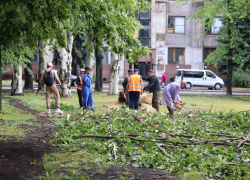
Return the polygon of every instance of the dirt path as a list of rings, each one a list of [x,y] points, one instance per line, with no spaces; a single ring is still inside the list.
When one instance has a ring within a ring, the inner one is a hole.
[[[6,137],[9,139],[6,141],[0,141],[0,180],[10,180],[33,179],[38,179],[39,175],[45,175],[42,158],[45,153],[50,153],[55,149],[48,143],[51,139],[48,137],[38,138],[38,136],[45,136],[59,129],[45,116],[37,116],[37,122],[38,126],[29,126],[24,124],[20,127],[26,129],[26,136],[25,140],[17,140],[14,138]],[[34,113],[39,113],[36,111],[31,109],[27,106],[23,105],[20,100],[16,99],[11,99],[10,97],[9,102],[10,104],[18,109]]]
[[[26,136],[25,140],[17,140],[13,138],[8,137],[6,141],[0,141],[0,180],[12,180],[35,179],[41,179],[46,175],[43,164],[42,158],[45,153],[50,153],[58,150],[49,143],[50,140],[53,140],[48,136],[54,133],[59,128],[48,119],[50,118],[46,116],[42,116],[36,115],[36,122],[39,126],[30,126],[24,124],[20,127],[26,130]],[[155,169],[149,168],[136,168],[132,166],[127,166],[126,169],[122,167],[110,167],[104,170],[104,173],[98,173],[93,169],[84,172],[92,179],[119,179],[120,174],[128,173],[127,178],[132,179],[141,179],[145,180],[162,179],[176,179],[176,176],[169,174],[162,170]],[[33,110],[21,103],[21,101],[17,99],[8,98],[10,105],[14,106],[18,110],[20,110],[34,114],[38,114],[42,112],[40,112]],[[126,171],[129,170],[129,173]]]

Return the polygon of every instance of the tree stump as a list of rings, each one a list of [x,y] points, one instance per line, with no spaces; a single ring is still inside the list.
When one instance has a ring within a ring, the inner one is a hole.
[[[139,101],[140,104],[144,103],[148,104],[152,104],[152,100],[153,94],[147,94],[145,93],[141,95]]]

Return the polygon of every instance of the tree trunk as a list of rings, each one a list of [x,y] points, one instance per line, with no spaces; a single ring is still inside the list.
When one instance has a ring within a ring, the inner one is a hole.
[[[118,88],[119,76],[120,68],[119,63],[119,59],[118,55],[114,52],[111,52],[111,58],[110,75],[109,88],[109,92],[110,96],[112,94],[118,94]]]
[[[92,52],[88,51],[86,55],[86,62],[85,66],[87,66],[91,68],[92,70],[90,73],[93,78],[94,61],[94,51],[90,51]]]
[[[232,83],[233,67],[233,59],[232,61],[233,54],[233,50],[230,46],[229,52],[228,50],[228,55],[230,59],[228,61],[228,66],[227,81],[227,95],[232,95]],[[230,38],[232,33],[230,28],[234,26],[231,26],[231,23],[230,26],[228,28],[228,35]]]
[[[95,91],[98,92],[102,92],[103,90],[103,71],[102,60],[103,62],[102,50],[101,50],[96,47],[95,49],[96,65],[96,72],[95,87]]]
[[[2,111],[2,55],[1,57],[2,49],[0,44],[0,111]]]
[[[227,81],[227,95],[232,95],[232,83],[233,69],[233,60],[231,59],[229,60],[228,61],[228,66]],[[230,49],[229,51],[229,55],[232,54],[232,50]],[[232,57],[231,55],[230,57]]]
[[[30,62],[25,64],[27,64],[27,67],[24,69],[25,73],[25,80],[24,89],[33,89],[33,78],[32,74],[29,74],[33,72],[32,69],[32,63]]]
[[[73,42],[74,38],[72,33],[68,33],[67,36],[67,49],[63,48],[59,48],[58,51],[59,56],[58,63],[58,68],[59,78],[61,82],[63,89],[59,88],[59,92],[62,97],[69,98],[71,97],[71,78],[72,60],[72,52]]]
[[[41,50],[39,50],[39,68],[38,75],[39,77],[38,86],[40,86],[40,82],[43,71],[46,69],[46,54],[45,49],[46,51],[45,47],[46,45],[44,41],[39,40],[38,45],[39,43],[39,48],[43,49]],[[40,93],[44,93],[45,91],[45,84],[42,85],[44,86],[42,86],[40,91],[42,92]]]
[[[12,96],[17,95],[21,95],[23,94],[22,81],[22,66],[18,66],[18,70],[15,66],[12,78],[11,87],[11,94]]]

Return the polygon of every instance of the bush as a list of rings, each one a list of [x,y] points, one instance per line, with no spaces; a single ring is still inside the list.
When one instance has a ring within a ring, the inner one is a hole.
[[[248,69],[247,69],[243,71],[242,68],[238,68],[237,70],[233,72],[232,85],[234,87],[250,88],[250,70]]]

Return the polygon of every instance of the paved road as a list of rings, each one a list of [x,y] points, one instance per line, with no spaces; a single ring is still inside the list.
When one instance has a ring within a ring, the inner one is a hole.
[[[180,91],[180,93],[191,94],[211,94],[222,95],[226,95],[226,88],[222,88],[221,90],[208,90],[207,88],[197,87],[193,87],[190,89],[184,89]],[[250,95],[250,90],[238,89],[233,89],[233,95]],[[108,92],[109,90],[109,85],[108,83],[104,83],[103,86],[103,90],[104,92]],[[3,89],[10,89],[10,83],[3,83]],[[118,87],[119,91],[123,90],[122,89],[122,85],[120,83]],[[72,86],[71,88],[73,92],[76,91],[76,87]],[[34,89],[37,89],[37,83],[34,83]],[[94,91],[94,84],[92,84],[92,88]]]

